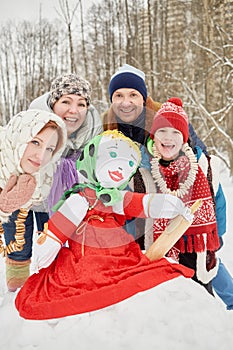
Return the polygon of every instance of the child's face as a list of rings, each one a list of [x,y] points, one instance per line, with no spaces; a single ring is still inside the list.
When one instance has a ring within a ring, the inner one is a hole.
[[[137,90],[130,88],[122,88],[115,91],[112,96],[112,103],[113,109],[116,115],[125,123],[131,123],[137,119],[142,112],[143,110],[143,103],[144,105],[143,97]]]
[[[58,142],[58,134],[57,130],[50,127],[48,127],[36,135],[28,144],[25,150],[20,163],[21,167],[25,173],[32,174],[38,171],[42,167],[48,164],[52,157]]]
[[[176,158],[178,156],[183,144],[183,137],[182,133],[178,130],[174,128],[169,127],[165,127],[157,130],[154,135],[154,140],[156,148],[161,155],[164,160],[172,160]]]
[[[99,145],[97,158],[96,163],[96,177],[102,187],[109,188],[118,188],[128,180],[131,176],[133,171],[135,171],[138,165],[138,160],[139,156],[135,149],[131,147],[127,142],[119,139],[116,139],[109,141],[109,138],[103,137]]]

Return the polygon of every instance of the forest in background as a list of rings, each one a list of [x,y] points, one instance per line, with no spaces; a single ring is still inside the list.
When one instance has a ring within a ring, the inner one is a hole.
[[[108,86],[111,75],[124,63],[132,64],[145,72],[148,91],[155,101],[163,102],[172,96],[179,96],[198,134],[208,146],[210,152],[219,155],[233,175],[233,25],[233,1],[225,0],[103,0],[93,4],[84,14],[82,1],[57,0],[57,18],[50,21],[42,18],[38,12],[38,21],[8,22],[1,26],[0,39],[0,115],[1,125],[6,124],[13,115],[27,108],[32,100],[50,89],[51,80],[63,73],[75,72],[90,81],[93,87],[92,102],[101,114],[109,107]]]

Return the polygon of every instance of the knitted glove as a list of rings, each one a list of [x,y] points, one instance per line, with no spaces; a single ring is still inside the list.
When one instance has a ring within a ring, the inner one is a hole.
[[[36,179],[31,175],[27,174],[23,174],[18,176],[14,175],[11,175],[0,195],[0,210],[5,213],[11,213],[19,209],[30,200],[35,190],[36,184]]]
[[[215,267],[217,262],[216,256],[214,251],[207,251],[206,258],[206,267],[207,271],[209,271]]]
[[[35,272],[37,272],[42,268],[48,267],[53,261],[56,257],[62,245],[62,242],[49,230],[45,233],[42,232],[37,241],[35,242],[34,247],[34,264]]]

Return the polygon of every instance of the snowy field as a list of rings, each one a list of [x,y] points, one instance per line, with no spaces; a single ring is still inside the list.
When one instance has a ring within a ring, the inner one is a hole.
[[[203,288],[191,280],[180,277],[162,284],[152,289],[134,296],[118,304],[94,312],[48,321],[31,321],[20,318],[14,306],[15,293],[7,293],[5,284],[4,267],[4,260],[0,257],[0,350],[67,350],[87,350],[91,349],[100,350],[107,348],[113,350],[137,350],[141,349],[176,350],[233,350],[233,311],[226,311],[225,306],[218,297],[214,298],[207,293]],[[224,239],[225,245],[218,254],[233,276],[233,183],[225,171],[222,175],[223,188],[227,199],[228,215],[227,232]]]

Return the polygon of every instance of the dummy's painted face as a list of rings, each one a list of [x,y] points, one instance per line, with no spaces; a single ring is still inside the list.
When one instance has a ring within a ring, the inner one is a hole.
[[[144,103],[143,96],[137,90],[129,88],[122,88],[115,91],[112,96],[112,103],[113,109],[116,115],[125,123],[131,123],[137,119],[142,112]]]
[[[32,174],[38,171],[42,167],[48,164],[52,157],[57,145],[58,141],[58,132],[55,128],[47,127],[42,131],[35,136],[28,144],[21,159],[20,165],[25,173]]]
[[[127,142],[120,139],[111,139],[108,137],[103,137],[100,143],[98,148],[98,152],[96,162],[96,177],[101,186],[107,188],[117,188],[129,180],[132,174],[136,169],[138,165],[139,156],[135,149],[130,146]]]
[[[85,120],[88,108],[86,99],[81,96],[73,94],[67,94],[69,95],[64,95],[54,104],[53,108],[53,112],[63,119],[66,125],[68,138],[73,132],[74,132],[80,128],[84,121]]]
[[[154,141],[156,148],[159,152],[164,160],[172,160],[176,158],[178,156],[183,144],[183,137],[182,133],[178,130],[174,128],[170,127],[164,127],[157,130],[154,135]]]

